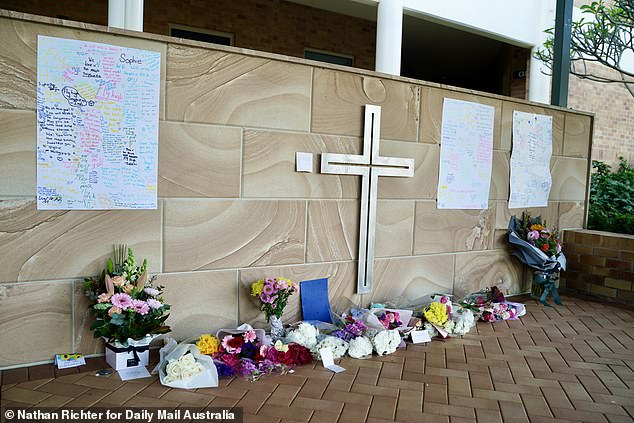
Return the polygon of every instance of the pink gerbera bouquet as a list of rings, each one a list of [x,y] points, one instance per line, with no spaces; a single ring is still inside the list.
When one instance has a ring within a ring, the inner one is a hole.
[[[96,316],[96,320],[91,326],[95,337],[105,337],[110,342],[118,342],[127,346],[128,339],[139,340],[148,335],[166,333],[170,331],[170,327],[163,324],[168,316],[169,305],[164,303],[162,296],[162,287],[153,287],[153,279],[148,280],[147,273],[147,259],[139,267],[137,264],[132,249],[119,245],[114,248],[114,259],[109,259],[105,268],[99,278],[86,279],[84,283],[85,294],[93,303],[89,308]]]

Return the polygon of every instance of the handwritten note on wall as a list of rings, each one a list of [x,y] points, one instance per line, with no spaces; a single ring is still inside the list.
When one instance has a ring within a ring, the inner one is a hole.
[[[445,98],[443,108],[439,175],[437,209],[488,209],[488,202],[492,165],[494,120],[495,107],[475,103]]]
[[[550,171],[550,161],[552,153],[552,117],[550,116],[514,111],[513,116],[513,144],[510,165],[510,187],[509,208],[543,207],[547,205],[549,195],[552,183]]]
[[[37,89],[37,209],[156,209],[157,203],[158,122],[160,83],[160,53],[81,41],[38,36]]]

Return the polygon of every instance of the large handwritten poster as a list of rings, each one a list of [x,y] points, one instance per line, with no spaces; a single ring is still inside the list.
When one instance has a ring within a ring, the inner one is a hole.
[[[160,53],[82,41],[39,36],[37,70],[37,201],[38,209],[156,209],[157,203],[158,121],[160,84]]]
[[[552,153],[552,117],[550,116],[514,111],[513,116],[513,144],[510,165],[510,187],[509,208],[516,208],[539,207],[547,206],[548,199],[551,187],[550,161]]]
[[[443,107],[437,209],[488,209],[488,201],[492,166],[494,119],[495,107],[475,103],[445,98]]]

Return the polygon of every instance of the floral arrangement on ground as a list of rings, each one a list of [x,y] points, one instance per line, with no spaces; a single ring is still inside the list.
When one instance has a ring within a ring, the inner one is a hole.
[[[251,380],[257,380],[266,375],[274,373],[283,374],[289,371],[296,366],[310,363],[313,359],[310,350],[297,343],[285,343],[279,340],[271,345],[266,345],[258,339],[255,330],[251,329],[240,333],[226,335],[221,339],[209,334],[204,334],[196,341],[196,345],[201,353],[209,355],[213,358],[219,376],[241,376]]]

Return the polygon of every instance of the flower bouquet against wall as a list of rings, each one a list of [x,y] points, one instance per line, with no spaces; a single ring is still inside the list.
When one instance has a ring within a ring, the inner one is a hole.
[[[509,242],[518,249],[512,254],[523,263],[535,270],[531,291],[532,297],[538,297],[543,305],[549,305],[546,301],[547,294],[551,292],[556,304],[561,305],[556,286],[559,278],[559,271],[566,269],[566,258],[562,251],[562,244],[556,227],[548,227],[539,215],[534,219],[529,212],[523,212],[521,218],[511,217],[507,231]]]
[[[170,306],[164,302],[161,296],[163,287],[153,287],[153,280],[147,279],[147,259],[138,267],[132,250],[124,246],[115,246],[113,259],[109,259],[106,267],[98,278],[86,279],[84,283],[85,294],[93,303],[88,307],[96,317],[90,328],[94,331],[94,336],[106,338],[106,359],[115,368],[147,365],[148,346],[153,337],[170,331],[170,327],[165,324]],[[133,358],[125,358],[126,366],[121,365],[121,356],[115,356],[120,353],[125,353]],[[138,354],[142,352],[143,358]]]
[[[251,286],[251,295],[258,298],[260,302],[260,308],[265,314],[267,321],[271,323],[271,334],[273,339],[281,339],[284,335],[284,330],[281,318],[285,307],[290,296],[295,293],[299,293],[299,286],[290,280],[285,278],[266,278],[254,282]]]

